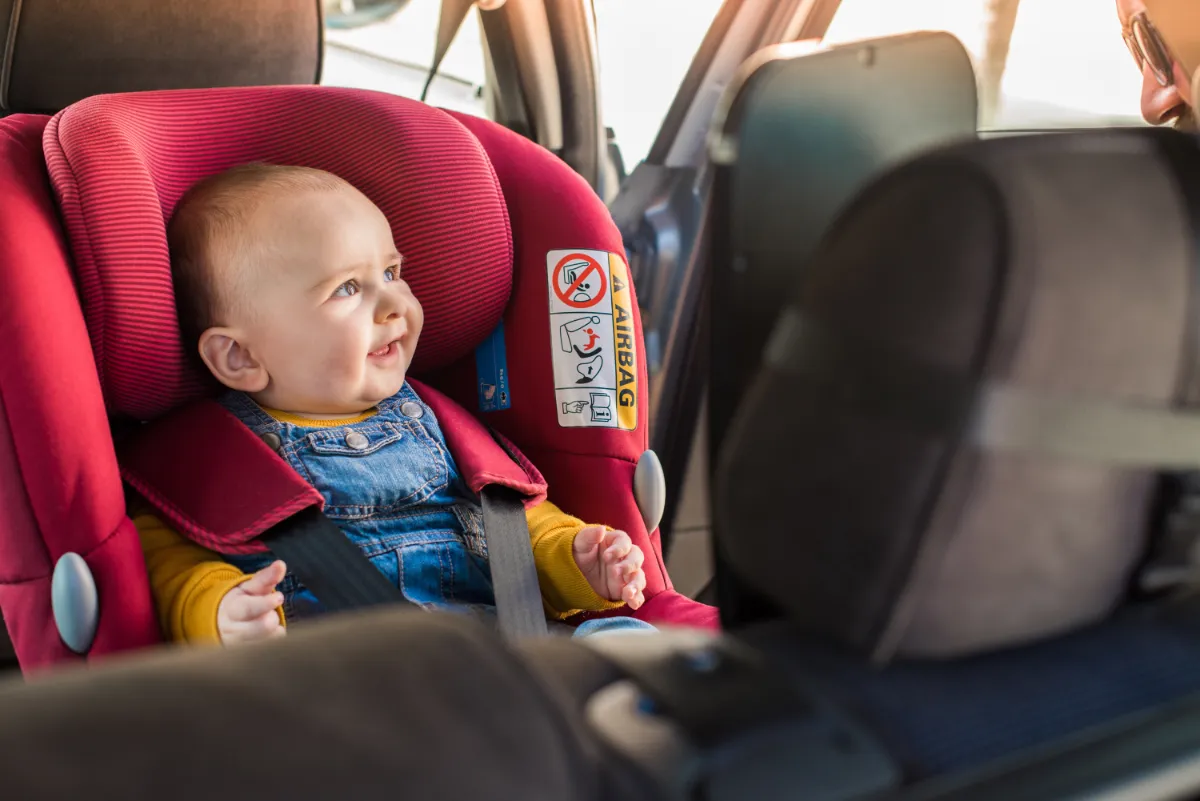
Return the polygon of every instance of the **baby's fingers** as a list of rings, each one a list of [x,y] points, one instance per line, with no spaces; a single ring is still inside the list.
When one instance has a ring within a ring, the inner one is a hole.
[[[251,578],[239,585],[239,589],[250,595],[263,596],[270,594],[286,575],[286,565],[281,561],[277,560],[271,564],[255,573]]]
[[[619,531],[608,531],[606,534],[606,540],[607,546],[603,553],[603,557],[604,561],[612,563],[625,558],[634,548],[631,538],[625,532]]]
[[[231,627],[230,631],[223,635],[223,640],[228,643],[241,643],[273,638],[286,634],[286,628],[282,625],[278,613],[272,611],[252,620],[236,622]]]
[[[644,601],[645,576],[644,572],[639,571],[637,575],[636,580],[626,585],[621,594],[621,598],[631,610],[635,610],[639,608],[643,605]]]
[[[574,538],[573,548],[575,553],[580,554],[591,553],[603,540],[605,536],[605,529],[601,526],[587,526],[579,531]]]
[[[267,595],[258,595],[240,594],[235,598],[231,598],[228,609],[228,614],[231,621],[242,623],[256,621],[260,618],[267,616],[278,617],[273,611],[283,604],[283,595],[277,591]]]
[[[640,569],[644,561],[644,554],[641,549],[637,546],[630,545],[629,549],[619,558],[615,558],[608,563],[613,575],[623,579],[635,570]]]

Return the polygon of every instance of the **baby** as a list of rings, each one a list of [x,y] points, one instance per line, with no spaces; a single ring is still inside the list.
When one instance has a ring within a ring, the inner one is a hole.
[[[308,168],[250,164],[199,182],[182,198],[167,229],[183,339],[228,392],[220,400],[324,496],[326,514],[412,602],[426,608],[495,612],[478,499],[465,487],[434,414],[405,381],[422,328],[424,311],[403,278],[403,264],[384,214],[358,190],[332,174]],[[149,513],[134,513],[163,630],[171,640],[231,643],[280,636],[288,622],[322,611],[318,600],[270,555],[221,556],[187,540]],[[626,533],[583,523],[545,502],[526,512],[545,610],[551,618],[644,603],[643,554]],[[575,636],[621,628],[654,628],[629,616],[586,620]]]

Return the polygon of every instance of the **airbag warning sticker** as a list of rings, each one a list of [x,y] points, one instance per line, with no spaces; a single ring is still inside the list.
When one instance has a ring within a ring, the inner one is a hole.
[[[548,253],[547,262],[549,288],[552,353],[558,421],[562,427],[600,427],[633,430],[637,428],[637,359],[628,270],[623,258],[617,254],[587,250],[556,250]]]

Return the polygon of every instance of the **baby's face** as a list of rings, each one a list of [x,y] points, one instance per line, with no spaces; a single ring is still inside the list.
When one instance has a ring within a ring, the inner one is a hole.
[[[357,192],[347,191],[306,191],[265,202],[248,220],[247,238],[262,245],[252,249],[249,278],[243,285],[253,297],[243,298],[235,325],[241,331],[239,341],[260,364],[269,378],[265,388],[252,393],[261,405],[292,412],[331,416],[359,413],[400,391],[423,325],[423,310],[401,274],[401,258],[395,247],[388,221],[374,204]]]

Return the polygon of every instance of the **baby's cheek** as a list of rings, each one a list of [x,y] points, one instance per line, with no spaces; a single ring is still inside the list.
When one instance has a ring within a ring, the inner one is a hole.
[[[333,382],[343,387],[355,384],[361,380],[365,365],[365,354],[358,353],[357,349],[343,348],[329,353],[323,364],[322,371],[328,381]]]

